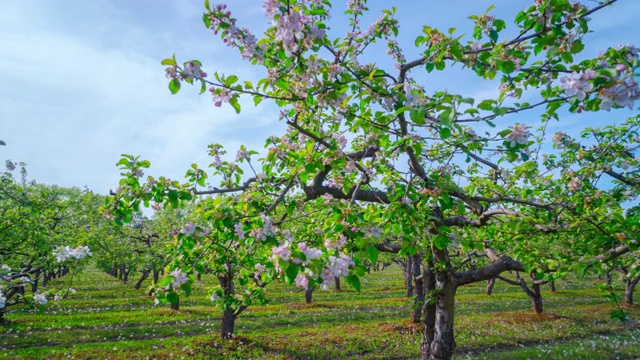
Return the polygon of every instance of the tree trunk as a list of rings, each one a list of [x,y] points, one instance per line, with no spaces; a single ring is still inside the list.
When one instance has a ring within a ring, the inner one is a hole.
[[[633,305],[633,294],[635,287],[638,283],[640,281],[640,277],[639,277],[634,280],[628,279],[626,280],[625,297],[625,303],[631,305]]]
[[[423,325],[424,323],[423,338],[421,344],[421,349],[422,359],[428,359],[428,356],[424,355],[430,353],[430,347],[434,337],[436,306],[435,292],[436,284],[435,274],[433,271],[433,262],[431,261],[426,268],[424,274],[423,282],[425,286],[425,290],[429,297],[424,303],[424,316]]]
[[[43,287],[46,287],[50,278],[49,272],[47,271],[45,271],[42,284]]]
[[[414,276],[413,275],[413,268],[412,264],[411,257],[408,256],[406,260],[406,264],[404,268],[405,283],[406,289],[406,296],[410,298],[411,297],[412,297],[414,293],[413,280]]]
[[[335,285],[335,289],[337,290],[341,290],[341,288],[340,277],[335,277],[334,279]]]
[[[146,269],[148,270],[145,270],[140,278],[137,282],[135,286],[134,285],[135,290],[139,290],[144,280],[148,277],[151,272],[151,269]]]
[[[550,288],[550,292],[555,293],[556,291],[555,281],[551,281],[549,284]]]
[[[305,303],[307,304],[311,304],[312,302],[312,297],[313,289],[311,288],[309,288],[305,290]]]
[[[532,298],[533,310],[536,314],[540,314],[543,313],[543,301],[540,290],[540,285],[535,283],[532,286],[532,290],[533,296]]]
[[[424,360],[446,360],[451,359],[456,345],[453,332],[454,322],[455,296],[457,288],[452,267],[449,259],[446,250],[434,250],[434,261],[445,265],[445,269],[438,270],[435,274],[435,293],[431,296],[435,296],[435,309],[434,314],[425,314],[425,323],[433,322],[433,331],[431,334],[426,327],[423,339],[421,358]]]
[[[412,271],[414,276],[415,290],[416,296],[415,298],[413,311],[411,317],[411,323],[420,323],[422,316],[423,306],[425,298],[424,279],[421,275],[421,263],[422,263],[420,255],[415,255],[412,259],[411,264],[413,268]]]
[[[197,273],[197,281],[200,282],[202,281],[202,275],[201,273]]]
[[[231,339],[234,333],[235,322],[237,315],[234,310],[227,305],[224,310],[223,314],[221,330],[221,337],[224,339]],[[229,272],[228,274],[218,276],[218,279],[223,291],[225,297],[233,296],[235,293],[234,283],[233,278],[233,274]]]
[[[226,307],[223,313],[221,332],[221,337],[224,339],[231,339],[234,333],[234,329],[236,317],[234,313],[233,309]]]
[[[38,269],[34,274],[32,282],[32,288],[31,290],[34,294],[38,289],[38,288],[40,277],[42,274],[42,270],[40,269]]]
[[[610,270],[605,272],[605,282],[607,285],[611,285],[612,278],[611,273],[611,271]]]
[[[123,275],[123,282],[126,284],[128,281],[128,277],[130,273],[131,270],[127,270],[123,267],[122,271]]]
[[[153,280],[154,284],[157,284],[159,280],[159,276],[160,272],[157,270],[153,270]]]
[[[540,315],[543,311],[543,301],[540,290],[540,284],[536,283],[534,279],[532,279],[532,286],[530,290],[524,279],[519,277],[518,273],[516,273],[517,278],[518,282],[525,293],[530,299],[532,303],[533,312]]]
[[[487,281],[486,294],[487,295],[492,295],[492,292],[495,285],[496,279],[497,278],[493,277]]]

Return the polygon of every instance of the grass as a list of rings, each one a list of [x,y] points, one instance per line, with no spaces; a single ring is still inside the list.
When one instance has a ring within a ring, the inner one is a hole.
[[[206,295],[206,286],[214,281],[206,276],[190,298],[181,298],[181,311],[172,311],[166,305],[155,306],[144,290],[136,291],[132,287],[92,268],[79,275],[75,293],[71,298],[49,306],[40,314],[22,308],[6,316],[10,322],[0,328],[0,358],[19,359],[159,359],[171,358],[210,359],[329,359],[348,358],[371,359],[409,359],[418,358],[421,328],[408,322],[411,304],[404,295],[401,272],[396,266],[363,278],[363,291],[315,291],[313,304],[304,304],[304,294],[295,288],[274,284],[267,289],[272,302],[266,306],[252,306],[236,321],[236,337],[231,341],[224,341],[218,336],[221,311],[212,307]],[[611,321],[608,315],[612,308],[595,288],[594,280],[573,280],[558,283],[558,293],[544,292],[545,314],[532,315],[530,302],[519,288],[498,282],[491,297],[485,295],[483,283],[459,288],[456,303],[456,359],[640,359],[640,306],[627,308],[632,319],[625,323]],[[64,286],[63,280],[51,282],[50,287]]]

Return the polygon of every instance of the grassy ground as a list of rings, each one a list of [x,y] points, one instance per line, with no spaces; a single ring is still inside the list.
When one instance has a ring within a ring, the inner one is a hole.
[[[6,316],[11,323],[0,327],[0,358],[41,359],[178,359],[182,358],[205,359],[336,359],[349,358],[372,359],[411,359],[419,356],[420,328],[408,322],[411,305],[404,296],[401,271],[395,266],[363,278],[363,291],[315,291],[313,304],[303,304],[303,293],[291,287],[272,285],[268,290],[272,301],[269,306],[252,306],[236,321],[236,338],[232,341],[222,341],[218,334],[220,311],[210,306],[204,291],[212,279],[204,279],[191,298],[181,298],[181,311],[171,311],[166,305],[155,306],[143,290],[135,291],[132,287],[94,269],[85,270],[75,282],[78,292],[57,305],[53,304],[40,314],[19,310]],[[503,283],[498,283],[491,297],[484,295],[483,283],[458,289],[456,316],[456,359],[640,359],[640,305],[628,308],[632,320],[625,323],[611,321],[608,315],[612,308],[597,291],[593,281],[560,281],[557,293],[544,292],[545,314],[537,316],[531,313],[529,301],[520,289]],[[54,282],[51,287],[62,286],[61,282]]]

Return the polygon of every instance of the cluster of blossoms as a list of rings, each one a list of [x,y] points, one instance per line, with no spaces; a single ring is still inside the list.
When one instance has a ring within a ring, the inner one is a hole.
[[[330,250],[336,249],[337,250],[341,249],[346,243],[347,241],[346,235],[342,234],[337,238],[329,238],[325,239],[324,244],[325,247]]]
[[[208,235],[210,232],[208,229],[204,228],[201,229],[203,230],[199,230],[196,224],[191,222],[190,222],[186,224],[181,228],[180,233],[181,233],[187,236],[191,236],[200,237]]]
[[[88,256],[92,256],[90,249],[86,246],[78,246],[75,248],[70,248],[68,245],[63,247],[57,247],[53,252],[54,257],[56,258],[57,262],[62,262],[71,259],[75,259],[79,260]]]
[[[194,61],[190,61],[186,63],[185,64],[182,77],[189,80],[191,80],[204,78],[208,75],[203,71],[201,69],[201,64],[197,62]]]
[[[171,285],[172,289],[176,290],[178,289],[180,285],[184,284],[190,279],[187,275],[183,273],[181,269],[177,269],[170,273],[170,276],[176,277],[175,278],[171,283]]]
[[[528,139],[532,134],[528,131],[528,127],[524,124],[516,123],[513,127],[512,132],[506,136],[506,140],[510,142],[511,147],[515,147],[519,144],[525,145],[528,144]]]
[[[597,78],[602,78],[606,79],[609,85],[599,90],[597,97],[601,100],[599,109],[608,111],[615,105],[619,107],[626,107],[633,108],[634,101],[640,99],[640,89],[637,82],[634,80],[633,69],[638,60],[638,50],[632,45],[622,45],[615,48],[618,51],[624,52],[625,56],[621,63],[612,64],[605,58],[606,52],[600,52],[600,59],[597,63],[599,70],[589,69],[583,72],[575,72],[568,76],[560,79],[560,87],[566,95],[571,97],[575,96],[578,100],[583,101],[594,88],[592,81]]]
[[[231,14],[226,8],[226,4],[219,4],[214,7],[213,12],[209,18],[211,21],[210,28],[217,34],[220,29],[222,29],[223,42],[231,47],[236,47],[241,49],[241,54],[244,59],[252,59],[262,63],[264,57],[265,49],[264,45],[257,45],[257,39],[248,28],[238,28],[236,24],[236,19],[231,18]]]
[[[352,259],[345,254],[341,253],[339,257],[331,256],[329,258],[329,263],[322,273],[321,276],[323,280],[322,284],[322,288],[326,290],[333,279],[337,277],[344,277],[348,275],[350,267],[355,265]]]
[[[304,254],[305,258],[304,265],[308,265],[311,260],[318,258],[322,256],[322,251],[319,249],[315,248],[311,248],[306,245],[306,243],[299,243],[298,245],[298,249]],[[299,260],[300,259],[295,259],[294,262],[296,262],[295,260]]]
[[[46,293],[37,293],[39,294],[35,294],[33,298],[35,303],[39,305],[45,305],[48,301],[47,296],[46,298]]]
[[[290,244],[290,242],[286,241],[284,243],[279,246],[272,249],[273,260],[276,261],[280,259],[284,261],[289,261],[291,257],[291,252],[289,248]]]
[[[593,79],[596,75],[596,73],[592,68],[584,72],[573,72],[570,76],[561,78],[561,83],[560,88],[564,91],[566,95],[571,97],[575,96],[579,100],[581,101],[585,99],[587,92],[593,91],[593,86],[589,80]]]
[[[233,96],[230,90],[225,88],[216,88],[212,86],[209,90],[210,91],[212,95],[212,99],[216,107],[221,107],[223,103],[227,103],[230,102],[230,101]]]
[[[271,0],[266,0],[263,7],[267,16],[274,19],[274,24],[276,28],[275,40],[282,42],[286,55],[290,57],[299,50],[299,41],[301,41],[305,47],[310,47],[315,39],[319,39],[323,38],[325,34],[325,30],[319,28],[316,24],[312,22],[312,19],[300,13],[297,9],[289,7],[283,14],[281,5],[279,1]],[[315,2],[316,6],[320,2]],[[307,32],[309,36],[304,33]]]
[[[276,229],[272,222],[271,218],[263,214],[261,215],[263,222],[263,227],[256,229],[251,229],[250,236],[255,238],[256,240],[265,241],[268,237],[272,237],[276,235]],[[239,232],[242,231],[242,227],[238,227],[236,223],[236,234],[238,235],[242,234]]]

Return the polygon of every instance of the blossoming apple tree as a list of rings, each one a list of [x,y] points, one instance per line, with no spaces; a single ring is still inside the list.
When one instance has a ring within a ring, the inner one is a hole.
[[[461,285],[490,279],[509,269],[539,277],[598,268],[600,263],[637,249],[637,217],[625,215],[625,206],[638,197],[638,117],[618,122],[609,111],[633,106],[640,94],[635,78],[639,57],[634,45],[611,46],[592,59],[574,60],[584,49],[589,30],[588,20],[618,0],[604,1],[594,6],[563,0],[537,0],[515,15],[514,28],[506,36],[507,22],[488,13],[470,16],[475,30],[468,36],[427,26],[407,44],[402,42],[395,9],[385,10],[377,20],[364,25],[367,1],[349,0],[343,18],[349,29],[345,34],[331,33],[328,26],[340,10],[338,3],[325,0],[266,0],[263,7],[270,27],[258,37],[224,6],[205,3],[204,24],[252,65],[266,69],[266,77],[255,83],[240,80],[236,75],[204,71],[200,60],[179,61],[174,57],[163,60],[171,92],[177,93],[184,84],[198,84],[202,93],[209,91],[215,106],[230,105],[239,113],[243,96],[257,104],[269,100],[281,108],[278,118],[288,126],[286,133],[266,138],[263,156],[241,147],[234,162],[227,159],[221,145],[210,146],[213,174],[221,183],[207,188],[208,173],[194,164],[187,174],[187,183],[150,178],[141,183],[142,170],[150,164],[127,154],[119,164],[123,172],[120,189],[105,205],[118,221],[130,220],[131,211],[153,203],[177,207],[198,197],[196,219],[176,236],[176,257],[167,284],[168,294],[183,286],[181,274],[189,274],[205,261],[219,278],[221,287],[214,289],[211,297],[233,315],[262,295],[261,285],[278,277],[301,286],[322,285],[335,276],[343,276],[358,289],[365,259],[375,261],[380,250],[422,256],[428,269],[423,278],[428,298],[424,306],[424,331],[421,349],[423,359],[449,359],[455,347],[453,331],[456,289]],[[494,98],[477,99],[444,90],[426,90],[430,73],[446,71],[455,65],[464,69],[469,77],[499,81],[499,90]],[[552,133],[551,126],[563,125],[563,116],[569,113],[602,114],[598,126],[581,134]],[[490,260],[478,268],[467,268],[455,255],[480,251]],[[368,50],[383,44],[393,63],[389,68]],[[233,279],[246,286],[247,295],[234,293]],[[416,47],[421,55],[406,60],[405,48]]]
[[[20,164],[21,174],[19,181],[12,176],[18,164],[7,161],[7,170],[0,177],[0,322],[4,321],[4,315],[10,307],[21,304],[26,304],[36,308],[44,306],[50,299],[58,300],[67,296],[70,292],[74,274],[86,264],[85,259],[93,254],[85,244],[91,242],[93,229],[87,227],[92,217],[97,217],[99,205],[102,199],[92,193],[75,188],[68,189],[40,184],[27,180],[27,172],[24,164]],[[66,288],[55,292],[50,288],[43,291],[38,286],[45,287],[52,277],[66,275],[71,271]]]

